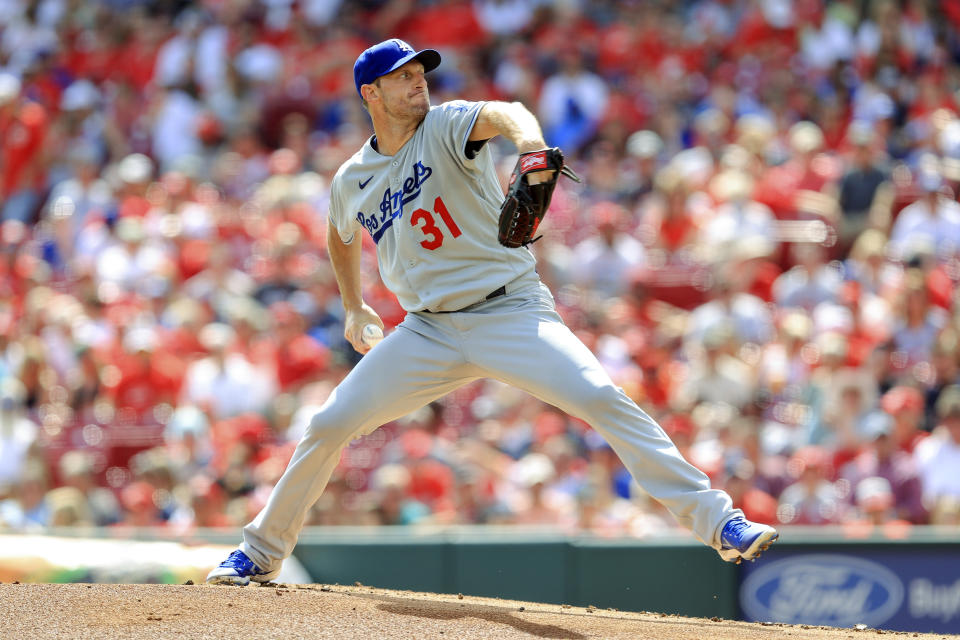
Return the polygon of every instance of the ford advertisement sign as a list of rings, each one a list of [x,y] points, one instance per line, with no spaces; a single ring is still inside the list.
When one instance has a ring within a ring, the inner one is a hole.
[[[879,564],[849,556],[848,555],[809,555],[772,562],[761,567],[746,579],[741,590],[741,605],[746,615],[755,620],[824,625],[838,627],[848,627],[858,623],[864,623],[871,627],[878,627],[890,619],[903,603],[904,589],[901,580],[894,574]]]
[[[854,556],[842,553],[770,553],[768,558],[744,567],[740,592],[740,605],[746,620],[847,627],[862,623],[874,628],[909,631],[959,633],[960,629],[960,565],[956,555],[923,551],[919,552],[876,550]]]

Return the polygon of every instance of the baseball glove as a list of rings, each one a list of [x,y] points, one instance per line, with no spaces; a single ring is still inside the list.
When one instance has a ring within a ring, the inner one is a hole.
[[[505,200],[501,208],[498,239],[500,244],[510,248],[517,248],[535,242],[539,237],[533,237],[549,206],[557,182],[562,173],[577,182],[582,181],[570,168],[565,166],[562,152],[558,147],[554,147],[537,151],[521,153],[511,177]],[[550,178],[536,184],[530,184],[528,180],[529,174],[537,171],[553,171]]]

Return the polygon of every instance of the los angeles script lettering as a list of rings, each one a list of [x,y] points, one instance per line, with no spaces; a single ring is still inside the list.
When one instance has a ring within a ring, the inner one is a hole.
[[[357,213],[357,219],[370,233],[377,242],[385,229],[389,227],[394,219],[402,217],[404,205],[414,200],[420,196],[423,184],[432,174],[432,168],[424,165],[421,161],[417,161],[412,168],[412,175],[405,179],[401,190],[394,191],[389,187],[385,190],[379,206],[379,215],[376,213],[368,215],[361,211]]]

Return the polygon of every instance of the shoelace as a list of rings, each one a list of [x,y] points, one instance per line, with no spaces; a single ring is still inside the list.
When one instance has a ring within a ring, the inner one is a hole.
[[[723,541],[735,547],[739,545],[741,541],[740,538],[744,531],[749,528],[749,524],[745,520],[737,518],[737,519],[732,520],[725,525],[723,533]]]
[[[240,550],[234,550],[221,565],[222,566],[237,568],[246,571],[250,570],[253,566],[253,562],[246,557]]]
[[[728,528],[732,530],[731,533],[734,535],[739,536],[745,529],[749,528],[749,524],[745,521],[741,519],[734,519],[729,522],[725,528]]]

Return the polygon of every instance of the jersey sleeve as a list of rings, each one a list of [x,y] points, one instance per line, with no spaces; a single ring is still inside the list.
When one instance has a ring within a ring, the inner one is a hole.
[[[331,189],[329,207],[329,220],[335,227],[342,241],[346,244],[350,244],[355,239],[357,232],[361,230],[361,225],[355,216],[350,215],[346,208],[342,195],[341,186],[342,180],[340,174],[337,174],[331,184]]]
[[[482,108],[487,103],[483,102],[472,102],[459,100],[443,103],[430,113],[435,117],[436,126],[432,128],[433,134],[439,138],[438,143],[443,145],[465,169],[474,170],[477,152],[468,150],[468,140]]]

